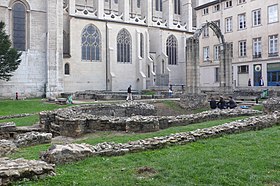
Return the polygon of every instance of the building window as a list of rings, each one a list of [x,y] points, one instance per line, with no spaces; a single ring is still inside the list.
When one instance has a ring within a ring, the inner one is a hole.
[[[117,4],[118,4],[118,0],[114,0],[114,3]]]
[[[151,72],[150,65],[147,65],[147,75],[149,79],[151,76],[151,74],[150,76]]]
[[[271,23],[278,22],[278,5],[276,4],[277,5],[273,5],[268,7],[268,23]]]
[[[220,47],[220,45],[215,45],[214,48],[214,61],[219,61]]]
[[[278,56],[278,35],[272,35],[270,36],[269,37],[269,57]]]
[[[144,37],[142,33],[140,33],[140,57],[142,57],[143,59],[144,55]]]
[[[257,10],[252,11],[253,25],[253,26],[257,26],[261,25],[261,10],[259,9]]]
[[[82,42],[81,40],[82,46],[82,60],[91,61],[98,61],[100,60],[101,44],[100,40],[101,40],[100,34],[98,28],[93,25],[88,25],[83,29],[82,36]]]
[[[70,67],[69,63],[66,63],[64,66],[64,74],[66,75],[70,75]]]
[[[203,47],[203,60],[204,62],[208,62],[209,60],[209,47]]]
[[[215,82],[219,82],[220,80],[219,81],[220,77],[219,79],[219,73],[220,71],[218,67],[216,67],[215,70]]]
[[[65,56],[69,56],[70,54],[70,40],[69,33],[68,33],[65,31],[63,31],[63,55]]]
[[[162,11],[162,0],[155,0],[156,2],[156,8],[155,6],[156,11]]]
[[[260,58],[262,57],[261,52],[262,54],[261,49],[261,38],[253,38],[253,58]]]
[[[179,14],[180,16],[181,12],[180,7],[181,9],[181,4],[180,0],[174,0],[174,12],[175,14]]]
[[[210,27],[206,26],[203,31],[203,37],[209,37],[209,28]]]
[[[232,0],[228,0],[230,1],[226,1],[225,4],[225,8],[229,8],[232,7]]]
[[[209,9],[208,8],[204,8],[202,11],[203,16],[204,15],[207,15],[209,13]]]
[[[232,32],[233,25],[232,24],[232,17],[229,17],[225,19],[225,32]]]
[[[239,27],[238,27],[241,31],[241,29],[245,29],[246,27],[246,14],[242,14],[238,15],[238,17]]]
[[[177,65],[177,40],[175,36],[174,35],[170,35],[172,36],[169,36],[166,42],[166,48],[168,59],[168,64],[171,65]]]
[[[26,9],[24,5],[22,3],[18,2],[14,4],[12,8],[13,24],[13,47],[20,51],[25,51],[26,49]]]
[[[249,72],[249,66],[247,65],[240,65],[242,66],[238,66],[238,74],[248,74]]]
[[[137,0],[137,8],[140,8],[141,7],[141,3],[140,0]]]
[[[228,45],[228,49],[230,52],[229,51],[230,57],[234,58],[233,57],[233,43],[229,43]]]
[[[131,63],[131,46],[132,48],[131,41],[131,37],[129,33],[126,29],[122,29],[118,34],[117,39],[117,62],[127,63]]]
[[[241,4],[246,3],[246,0],[238,0],[238,4]]]
[[[246,41],[245,40],[243,41],[239,41],[239,56],[241,57],[245,57],[246,55]]]
[[[220,11],[220,4],[216,4],[218,5],[214,5],[213,13],[214,12]]]

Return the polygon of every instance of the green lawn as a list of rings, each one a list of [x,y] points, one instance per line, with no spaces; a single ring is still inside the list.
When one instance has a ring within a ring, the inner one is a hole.
[[[66,107],[69,105],[59,105],[45,102],[45,101],[38,99],[28,99],[26,100],[0,100],[0,116],[5,116],[18,114],[29,113],[35,113],[46,110],[52,110],[57,109],[62,107]],[[16,123],[16,126],[31,126],[39,121],[39,116],[40,115],[36,114],[35,115],[26,117],[18,118],[6,119],[0,120],[0,123],[8,122],[12,122]]]
[[[39,100],[41,99],[28,99],[26,100],[0,100],[0,116],[12,115],[24,113],[34,113],[46,110],[51,110],[56,109],[62,107],[66,107],[66,105],[60,105],[47,103],[44,101]]]
[[[149,185],[153,186],[210,185],[239,185],[260,186],[265,185],[269,186],[276,185],[280,185],[280,144],[279,140],[280,132],[280,126],[266,129],[259,131],[254,131],[238,134],[228,135],[216,138],[201,140],[190,144],[168,147],[163,149],[146,151],[137,153],[133,153],[117,157],[93,157],[77,162],[56,166],[56,176],[42,180],[32,181],[26,181],[19,183],[15,183],[15,185],[33,185],[56,186],[80,185],[84,186],[93,185],[109,186],[114,185]],[[105,141],[109,142],[112,141],[120,143],[157,136],[162,136],[174,133],[189,131],[201,128],[209,127],[244,118],[245,117],[238,117],[206,122],[190,125],[170,128],[153,133],[135,134],[131,134],[111,132],[97,132],[93,134],[84,136],[78,143],[88,143],[93,145]],[[0,115],[11,115],[19,113],[31,113],[59,108],[59,105],[45,103],[38,100],[11,101],[0,100]],[[48,149],[51,144],[46,144],[23,148],[9,157],[13,158],[39,159],[39,153]],[[18,126],[37,121],[37,116],[29,116],[29,117],[7,120],[16,122]],[[168,104],[172,107],[173,103],[168,102],[164,104]]]
[[[56,170],[57,176],[43,180],[30,182],[18,183],[18,185],[59,185],[63,186],[70,185],[100,185],[104,186],[119,185],[151,185],[155,186],[184,185],[249,185],[253,186],[272,185],[280,185],[280,155],[279,151],[280,147],[279,141],[280,131],[280,126],[279,126],[258,131],[254,131],[211,139],[203,140],[186,145],[169,147],[162,149],[129,154],[117,157],[93,157],[77,162],[64,165],[59,165]],[[146,170],[153,170],[147,172],[139,173],[139,168],[147,166]]]

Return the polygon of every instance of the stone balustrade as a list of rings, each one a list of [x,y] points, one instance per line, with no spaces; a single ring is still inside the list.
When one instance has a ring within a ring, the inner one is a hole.
[[[55,165],[46,163],[47,162],[36,160],[26,160],[21,158],[19,159],[13,160],[6,158],[0,158],[0,185],[11,185],[12,182],[17,181],[23,179],[39,179],[44,178],[47,176],[54,176],[55,174]]]
[[[90,156],[113,156],[122,155],[126,153],[148,150],[149,149],[154,149],[163,148],[163,147],[177,144],[179,145],[188,143],[196,141],[202,139],[213,137],[217,137],[222,135],[243,132],[253,130],[258,130],[276,125],[279,125],[280,119],[280,112],[275,112],[272,114],[266,115],[262,115],[232,122],[221,125],[208,128],[200,129],[194,130],[196,131],[178,133],[160,137],[156,137],[124,143],[120,143],[108,142],[100,143],[96,145],[80,144],[54,145],[45,152],[41,154],[41,160],[51,163],[60,164],[80,160]]]

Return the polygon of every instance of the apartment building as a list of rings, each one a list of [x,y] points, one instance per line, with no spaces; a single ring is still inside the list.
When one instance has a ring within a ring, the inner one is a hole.
[[[260,79],[262,78],[264,82],[264,86],[278,86],[280,81],[280,63],[279,50],[280,22],[279,23],[280,4],[280,0],[270,0],[266,1],[260,0],[215,0],[210,1],[202,0],[195,9],[197,18],[197,27],[206,22],[212,21],[219,26],[224,36],[226,42],[230,43],[231,47],[230,51],[232,59],[232,79],[233,87],[248,87],[249,80],[252,86],[260,86]],[[202,89],[209,89],[219,86],[219,69],[220,47],[219,41],[211,29],[207,28],[203,32],[200,38],[200,81]]]

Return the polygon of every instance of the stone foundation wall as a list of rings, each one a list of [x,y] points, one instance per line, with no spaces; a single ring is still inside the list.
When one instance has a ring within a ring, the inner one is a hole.
[[[196,114],[175,116],[147,116],[143,115],[131,116],[133,111],[137,111],[136,106],[134,109],[130,109],[128,114],[124,114],[130,116],[128,117],[103,116],[95,115],[91,115],[95,112],[90,111],[85,113],[86,110],[81,109],[77,107],[72,107],[74,108],[60,109],[54,112],[55,111],[45,112],[41,112],[40,115],[41,126],[45,129],[46,132],[49,132],[56,136],[78,137],[86,133],[91,133],[97,131],[114,131],[137,132],[152,132],[171,127],[178,126],[186,125],[196,123],[228,117],[233,117],[245,115],[249,116],[252,115],[260,114],[260,111],[239,109],[212,110]],[[145,114],[152,113],[154,112],[145,112],[150,109],[142,108],[141,112],[137,112]],[[138,103],[129,103],[132,104],[140,104]],[[148,108],[150,107],[146,104],[145,104]],[[99,114],[102,112],[96,112]]]
[[[275,111],[280,111],[280,98],[278,97],[274,97],[270,98],[263,102],[263,111],[266,113],[271,113]]]
[[[202,108],[206,106],[208,106],[208,96],[205,94],[183,94],[180,98],[180,106],[187,109],[197,109]]]
[[[133,141],[126,143],[108,143],[106,142],[95,145],[79,144],[55,145],[49,148],[46,152],[41,154],[41,159],[49,163],[62,164],[62,163],[71,162],[83,159],[90,156],[113,156],[122,155],[126,153],[136,152],[141,151],[152,149],[158,149],[167,146],[184,144],[207,138],[216,137],[227,134],[238,133],[253,130],[258,130],[280,124],[280,112],[274,112],[273,114],[257,116],[258,117],[252,117],[245,119],[228,123],[221,125],[202,129],[198,129],[194,131],[188,132],[184,132],[161,137],[155,137],[142,140]],[[148,123],[152,125],[152,123]]]
[[[55,174],[55,165],[51,164],[47,164],[46,162],[37,160],[26,160],[21,158],[15,160],[11,160],[7,158],[0,158],[0,185],[11,185],[12,182],[18,181],[24,179],[35,179],[35,180],[47,177],[48,176],[54,176]]]

